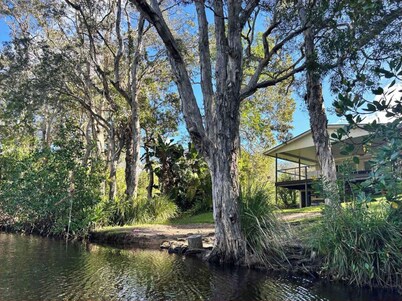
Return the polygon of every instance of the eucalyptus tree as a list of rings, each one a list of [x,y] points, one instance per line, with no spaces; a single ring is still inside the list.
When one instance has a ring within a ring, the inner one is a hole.
[[[139,88],[140,58],[143,53],[143,40],[146,29],[144,25],[144,18],[140,15],[136,20],[135,28],[132,27],[133,15],[126,3],[121,0],[100,2],[76,1],[65,0],[76,12],[81,27],[77,29],[84,31],[88,39],[87,49],[93,66],[101,84],[101,91],[108,102],[117,110],[118,102],[115,97],[121,97],[126,101],[130,108],[129,122],[125,132],[126,168],[126,197],[131,200],[137,196],[140,156],[140,145],[141,141],[138,93]]]
[[[204,117],[197,102],[187,66],[183,56],[185,45],[179,44],[171,29],[168,25],[157,1],[135,0],[131,1],[150,23],[152,23],[166,47],[182,103],[182,109],[187,129],[193,142],[208,164],[212,178],[214,215],[216,236],[215,245],[209,259],[239,263],[244,261],[246,243],[243,239],[240,222],[239,199],[238,160],[240,145],[239,127],[240,123],[240,104],[259,90],[289,79],[304,69],[303,54],[298,52],[297,47],[298,38],[305,28],[299,24],[295,5],[280,1],[263,2],[257,1],[213,1],[209,4],[205,1],[185,1],[194,5],[197,14],[200,70]],[[264,55],[254,63],[250,76],[244,73],[245,68],[244,64],[249,61],[248,50],[254,43],[256,38],[262,41]],[[261,34],[257,35],[256,23],[261,16],[268,17],[270,22]],[[280,65],[276,64],[286,52],[295,49],[292,63]],[[210,47],[212,37],[215,39],[216,52],[212,58]],[[213,31],[211,34],[209,22],[212,18],[214,24]],[[206,8],[212,11],[212,16],[207,16]],[[267,77],[263,76],[269,70]],[[213,68],[213,58],[215,63]]]
[[[7,93],[7,101],[15,110],[18,103],[20,107],[19,111],[29,113],[41,122],[41,133],[48,147],[51,143],[52,128],[49,121],[54,120],[53,128],[58,124],[53,117],[66,117],[72,112],[82,112],[75,116],[80,122],[81,130],[86,141],[86,151],[83,160],[84,165],[92,155],[98,158],[108,159],[110,168],[109,197],[113,200],[116,191],[113,167],[118,158],[118,150],[115,144],[118,126],[111,105],[104,100],[103,94],[96,89],[93,73],[91,69],[90,58],[85,50],[86,37],[79,29],[79,24],[73,15],[65,13],[66,5],[61,1],[53,2],[40,1],[34,2],[24,2],[2,1],[3,13],[7,14],[12,36],[8,47],[4,49],[3,54],[14,60],[8,62],[7,78],[3,81],[6,86],[3,91]],[[57,110],[57,114],[48,115],[53,110]]]

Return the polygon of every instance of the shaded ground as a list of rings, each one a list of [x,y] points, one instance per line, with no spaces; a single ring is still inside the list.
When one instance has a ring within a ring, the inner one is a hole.
[[[159,248],[162,243],[168,241],[185,241],[188,236],[199,234],[207,238],[212,238],[214,235],[214,224],[190,224],[188,225],[144,225],[125,227],[115,227],[102,229],[91,233],[90,240],[95,242],[130,246],[147,247],[154,247]]]
[[[157,248],[166,241],[185,242],[188,236],[199,234],[206,238],[205,244],[209,245],[213,241],[214,231],[214,225],[211,223],[190,223],[193,221],[186,216],[185,220],[189,224],[181,224],[184,220],[172,225],[142,225],[119,227],[104,228],[91,233],[90,240],[99,243],[116,244],[126,246],[151,247]],[[306,212],[296,209],[293,212],[291,211],[279,213],[279,217],[284,221],[289,222],[298,222],[318,218],[321,214],[321,210],[310,210]],[[195,221],[200,220],[200,218],[196,216],[194,219]],[[205,216],[201,220],[208,220]]]

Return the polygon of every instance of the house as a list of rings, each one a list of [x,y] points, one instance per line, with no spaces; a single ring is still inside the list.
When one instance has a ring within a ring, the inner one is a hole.
[[[278,187],[300,191],[300,207],[310,206],[313,203],[323,201],[322,197],[316,194],[312,186],[315,179],[319,178],[321,173],[312,136],[311,129],[283,143],[264,152],[265,155],[275,158],[275,182],[276,192]],[[366,151],[363,140],[369,133],[363,129],[357,128],[350,131],[349,137],[345,137],[340,141],[332,142],[332,151],[336,164],[337,172],[342,163],[348,162],[354,170],[351,175],[351,181],[363,181],[368,178],[370,172],[370,168],[369,164],[370,156]],[[328,125],[327,130],[330,135],[346,125],[340,124]],[[354,149],[351,154],[345,155],[342,151],[347,144],[354,144]],[[353,163],[353,156],[359,158],[359,164]],[[281,168],[284,164],[289,165],[285,168]]]

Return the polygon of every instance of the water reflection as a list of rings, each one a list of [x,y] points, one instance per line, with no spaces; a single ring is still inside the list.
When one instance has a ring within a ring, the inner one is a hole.
[[[313,283],[304,279],[285,279],[271,276],[262,272],[232,267],[221,267],[206,264],[196,259],[180,257],[155,250],[124,250],[94,245],[83,245],[79,244],[67,246],[61,241],[9,234],[0,234],[0,300],[147,300],[391,300],[402,299],[397,295],[388,294],[381,291],[350,290],[346,287]]]

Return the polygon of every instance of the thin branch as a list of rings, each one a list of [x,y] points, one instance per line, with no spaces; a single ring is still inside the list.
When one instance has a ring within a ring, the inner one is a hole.
[[[258,5],[259,4],[259,0],[250,0],[247,4],[245,8],[241,11],[240,16],[240,28],[243,28],[253,12]]]
[[[276,78],[259,82],[252,87],[246,87],[241,93],[240,99],[243,100],[255,93],[258,89],[265,88],[267,87],[276,85],[276,84],[294,76],[296,74],[300,72],[305,70],[305,66],[303,63],[303,65],[297,68],[296,68],[284,75]]]

